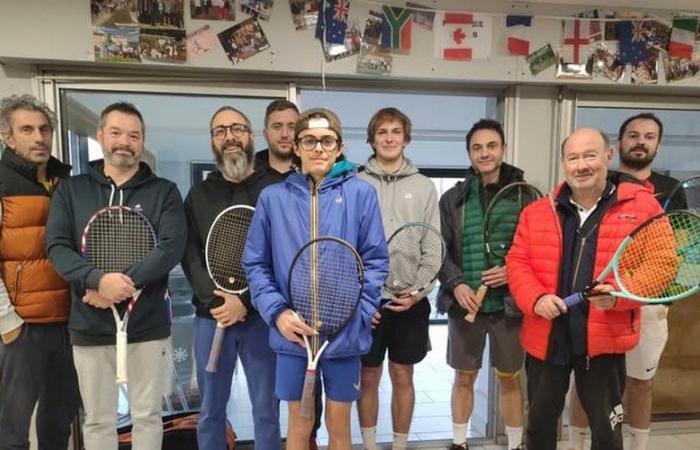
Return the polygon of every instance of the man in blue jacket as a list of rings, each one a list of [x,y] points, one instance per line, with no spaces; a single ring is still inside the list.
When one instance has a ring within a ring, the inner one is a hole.
[[[376,193],[370,185],[356,177],[353,165],[344,159],[340,121],[332,111],[320,108],[306,111],[296,124],[294,151],[300,170],[288,177],[284,183],[268,187],[260,194],[244,255],[244,263],[255,306],[270,327],[270,345],[277,354],[276,395],[288,402],[289,416],[287,450],[307,450],[314,418],[303,418],[300,413],[300,401],[307,360],[301,335],[311,336],[316,332],[297,317],[288,302],[287,277],[295,252],[311,239],[320,236],[334,236],[345,240],[356,249],[364,265],[364,288],[359,306],[348,324],[336,337],[324,353],[319,363],[326,395],[326,420],[330,438],[329,447],[335,450],[351,449],[350,422],[351,403],[359,397],[361,355],[367,352],[371,343],[371,320],[379,305],[380,289],[388,272],[388,253]],[[273,243],[273,236],[285,236]]]

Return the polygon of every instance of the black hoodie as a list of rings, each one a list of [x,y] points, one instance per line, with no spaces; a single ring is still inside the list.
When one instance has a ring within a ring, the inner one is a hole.
[[[69,322],[72,345],[115,345],[115,325],[111,309],[99,309],[84,303],[82,299],[86,289],[97,289],[102,272],[90,265],[79,251],[81,239],[84,229],[91,216],[99,210],[110,205],[124,205],[141,211],[154,227],[159,243],[146,259],[130,268],[126,273],[143,290],[134,308],[128,323],[128,342],[141,342],[164,338],[170,335],[170,304],[166,301],[168,274],[182,258],[186,240],[186,222],[180,194],[175,184],[155,175],[145,163],[141,162],[137,173],[121,186],[117,186],[103,173],[104,163],[100,160],[91,162],[86,173],[64,180],[57,189],[53,197],[50,209],[45,240],[49,258],[57,270],[71,285],[72,305]],[[121,315],[128,302],[122,302],[117,307]]]
[[[193,302],[198,316],[212,319],[209,310],[222,304],[223,300],[212,293],[217,288],[207,273],[204,250],[205,244],[210,227],[219,213],[230,206],[241,204],[255,207],[260,192],[267,186],[284,180],[284,176],[258,163],[253,174],[237,184],[226,180],[218,170],[210,173],[205,180],[192,187],[185,200],[185,210],[188,222],[188,234],[187,245],[182,265],[193,291]],[[249,290],[239,296],[248,310],[248,315],[257,314],[251,303]]]

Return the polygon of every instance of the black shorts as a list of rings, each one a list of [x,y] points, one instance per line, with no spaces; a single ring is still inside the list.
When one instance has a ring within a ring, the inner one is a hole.
[[[407,311],[398,313],[383,309],[382,316],[379,326],[373,330],[373,341],[369,352],[362,357],[363,366],[370,367],[378,367],[382,365],[388,348],[389,361],[399,364],[408,365],[415,364],[423,360],[427,353],[431,348],[429,334],[429,318],[431,310],[429,301],[425,298]]]

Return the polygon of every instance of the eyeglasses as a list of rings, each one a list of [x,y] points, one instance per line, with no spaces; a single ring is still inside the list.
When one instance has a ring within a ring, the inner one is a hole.
[[[227,131],[230,131],[232,135],[237,136],[241,136],[245,134],[250,132],[249,127],[243,124],[233,123],[235,124],[218,126],[211,129],[211,135],[214,139],[218,140],[222,140],[226,137]]]
[[[321,137],[320,139],[314,136],[310,135],[306,135],[299,139],[297,139],[297,143],[301,149],[308,152],[313,151],[317,148],[319,142],[323,151],[327,152],[331,152],[337,149],[338,145],[340,141],[334,137],[329,135]]]

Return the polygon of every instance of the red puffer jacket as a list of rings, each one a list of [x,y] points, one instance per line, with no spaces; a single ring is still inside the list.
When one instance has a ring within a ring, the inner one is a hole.
[[[544,294],[556,294],[562,249],[562,228],[553,202],[564,184],[560,184],[555,190],[553,197],[548,196],[527,207],[521,215],[512,246],[507,256],[506,261],[509,288],[524,316],[521,338],[522,345],[529,354],[543,360],[547,357],[552,322],[534,313],[534,304]],[[601,221],[598,236],[594,270],[595,278],[602,272],[622,240],[637,226],[647,219],[664,212],[648,187],[636,183],[623,181],[618,185],[616,202],[608,208]],[[604,311],[591,307],[589,311],[587,341],[588,355],[592,357],[602,354],[624,353],[637,345],[639,338],[639,303],[624,299],[618,298],[614,308]],[[612,273],[606,282],[616,286]]]

